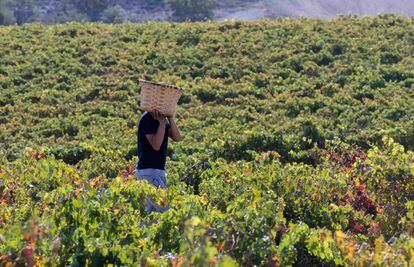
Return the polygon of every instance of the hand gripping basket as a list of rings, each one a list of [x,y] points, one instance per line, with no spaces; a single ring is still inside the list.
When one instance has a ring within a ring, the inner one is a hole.
[[[150,112],[154,111],[155,109],[160,111],[168,116],[172,116],[174,114],[176,106],[182,94],[182,88],[162,83],[157,83],[139,79],[139,85],[141,88],[141,100],[140,107],[144,110]]]

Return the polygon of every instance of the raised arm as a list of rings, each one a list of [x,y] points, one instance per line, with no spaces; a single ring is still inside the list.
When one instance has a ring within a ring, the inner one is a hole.
[[[147,134],[145,135],[147,139],[151,145],[154,150],[159,151],[161,147],[164,138],[166,123],[166,116],[157,111],[156,111],[151,115],[160,122],[156,133],[154,134]]]
[[[178,128],[175,122],[174,117],[175,116],[169,116],[168,118],[170,125],[169,132],[168,130],[169,137],[173,139],[173,140],[177,142],[182,140],[182,136],[181,136]]]

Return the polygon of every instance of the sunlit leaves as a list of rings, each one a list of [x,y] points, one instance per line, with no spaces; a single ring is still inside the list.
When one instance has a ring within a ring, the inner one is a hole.
[[[159,23],[108,25],[87,23],[45,26],[39,24],[0,28],[0,168],[0,258],[5,264],[71,265],[171,265],[236,266],[321,265],[358,266],[381,264],[396,266],[412,264],[413,256],[413,127],[411,37],[412,19],[392,16],[374,18],[338,18],[329,22],[311,19],[281,19],[248,22],[230,21],[215,23]],[[171,143],[167,159],[168,190],[157,190],[147,182],[135,180],[137,118],[140,114],[138,78],[165,81],[184,87],[186,92],[175,115],[184,139],[181,143]],[[161,205],[172,205],[172,209],[161,214],[145,214],[145,197]]]

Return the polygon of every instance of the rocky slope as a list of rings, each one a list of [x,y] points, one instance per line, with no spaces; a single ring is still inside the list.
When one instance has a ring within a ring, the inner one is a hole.
[[[374,16],[380,13],[395,13],[410,16],[414,16],[414,0],[376,0],[372,1],[356,0],[275,0],[264,0],[263,3],[268,16],[272,17],[283,16],[289,16],[296,17],[300,16],[309,17],[327,18],[334,17],[340,14],[345,15],[352,14],[360,16]]]

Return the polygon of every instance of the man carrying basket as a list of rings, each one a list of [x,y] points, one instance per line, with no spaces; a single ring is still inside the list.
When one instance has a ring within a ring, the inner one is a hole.
[[[141,108],[145,111],[140,118],[138,124],[138,161],[136,171],[136,178],[146,180],[151,184],[159,188],[163,189],[167,188],[165,167],[168,142],[168,137],[177,142],[182,140],[179,130],[175,122],[174,117],[175,107],[182,93],[182,88],[171,86],[163,84],[140,80],[141,90]],[[162,212],[170,208],[164,208],[159,206],[154,203],[147,197],[146,200],[146,212]]]

